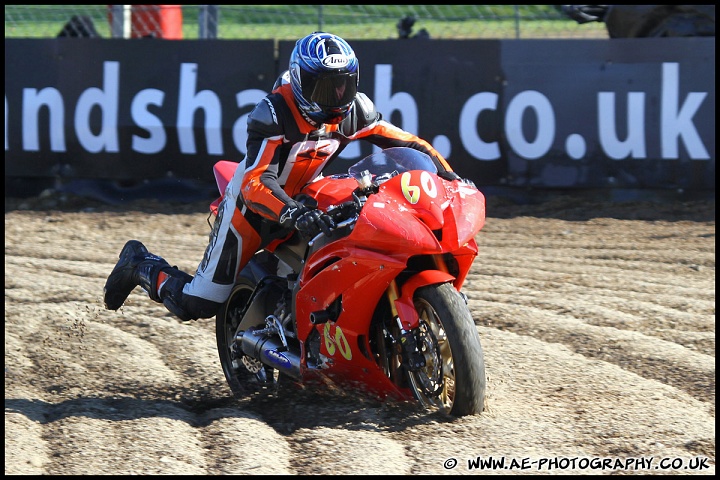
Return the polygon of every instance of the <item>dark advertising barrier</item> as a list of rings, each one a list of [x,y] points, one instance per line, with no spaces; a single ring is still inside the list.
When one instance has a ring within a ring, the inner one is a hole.
[[[6,40],[5,72],[6,124],[5,174],[11,176],[62,176],[70,178],[131,179],[168,177],[213,180],[212,165],[219,159],[241,159],[245,145],[247,115],[273,84],[277,71],[273,41],[214,42],[210,41],[184,41],[172,42],[150,39],[122,40],[92,39]]]
[[[541,42],[538,48],[527,49],[517,42],[503,42],[502,69],[508,82],[503,91],[504,152],[508,160],[508,185],[648,188],[715,188],[715,50],[713,38],[661,38],[615,39],[607,41],[580,40],[567,43],[558,39]]]
[[[432,142],[460,173],[484,187],[715,189],[715,38],[650,38],[599,40],[437,40],[419,39],[351,42],[361,62],[360,89],[369,95],[386,118]],[[245,152],[245,119],[254,104],[270,89],[277,75],[285,68],[293,42],[280,42],[278,63],[273,56],[273,41],[210,40],[185,41],[80,39],[6,40],[5,72],[5,172],[7,177],[49,177],[124,180],[174,177],[213,182],[211,164],[220,159],[242,160]],[[338,171],[371,151],[371,146],[358,144],[347,149],[330,171]]]

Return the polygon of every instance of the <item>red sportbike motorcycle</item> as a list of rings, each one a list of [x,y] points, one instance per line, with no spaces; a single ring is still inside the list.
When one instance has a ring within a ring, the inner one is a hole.
[[[369,156],[349,168],[348,173],[318,178],[303,189],[302,196],[333,217],[337,226],[330,236],[322,234],[308,241],[295,232],[257,252],[240,274],[232,293],[215,318],[219,356],[227,382],[236,396],[246,393],[253,382],[270,387],[287,380],[304,385],[331,385],[385,400],[416,401],[424,407],[457,416],[477,414],[483,411],[486,381],[483,353],[479,335],[461,288],[479,250],[474,238],[485,223],[485,197],[473,184],[458,180],[448,181],[440,178],[429,156],[409,148],[389,148]],[[222,160],[213,167],[221,193],[234,173],[237,163]],[[210,208],[216,213],[220,198]]]

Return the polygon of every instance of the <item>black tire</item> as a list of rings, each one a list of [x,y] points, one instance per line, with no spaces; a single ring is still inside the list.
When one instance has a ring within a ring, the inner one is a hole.
[[[242,363],[233,352],[234,346],[234,338],[241,319],[239,313],[254,291],[255,283],[248,279],[241,278],[236,284],[229,297],[216,316],[216,336],[219,358],[227,382],[234,396],[240,398],[257,389],[257,378]]]
[[[480,414],[484,410],[486,382],[484,358],[478,331],[468,308],[459,292],[450,283],[422,287],[415,292],[414,303],[420,317],[420,327],[423,332],[418,346],[425,356],[426,366],[415,372],[407,371],[409,386],[420,403],[427,409],[457,416]]]

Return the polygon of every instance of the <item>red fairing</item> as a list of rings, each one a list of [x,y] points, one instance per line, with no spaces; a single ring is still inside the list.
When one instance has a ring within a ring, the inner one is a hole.
[[[343,311],[333,325],[340,328],[348,342],[350,359],[337,357],[332,368],[342,370],[344,375],[361,375],[361,371],[374,371],[377,375],[362,375],[371,384],[375,378],[384,384],[386,380],[373,361],[367,358],[361,350],[376,305],[391,283],[407,266],[408,259],[413,256],[452,253],[458,262],[459,272],[456,278],[440,271],[425,272],[405,284],[396,305],[404,327],[408,329],[418,326],[412,298],[415,290],[423,285],[452,281],[457,290],[461,287],[478,251],[474,236],[485,223],[485,198],[478,190],[458,181],[447,182],[426,171],[410,171],[396,176],[382,184],[377,193],[369,196],[351,233],[341,240],[329,244],[312,253],[307,259],[296,300],[298,337],[306,339],[314,328],[323,333],[323,338],[331,334],[322,330],[326,327],[311,325],[310,313],[328,308],[335,299],[342,296]],[[347,201],[357,184],[354,179],[322,179],[309,185],[305,191],[318,199],[320,208]],[[323,341],[320,353],[333,357]],[[335,345],[331,340],[326,345]]]
[[[357,246],[362,246],[370,250],[386,252],[390,255],[399,255],[406,258],[412,255],[454,252],[474,243],[474,236],[485,224],[485,197],[476,189],[458,181],[449,182],[424,171],[411,171],[397,176],[384,183],[377,194],[370,196],[348,240]],[[342,188],[334,202],[345,201],[350,195]],[[477,252],[477,247],[469,246],[470,250]],[[398,245],[398,239],[402,239],[402,247]]]
[[[210,208],[211,212],[215,215],[217,215],[217,209],[227,186],[231,180],[239,164],[240,163],[222,160],[218,162],[214,165],[213,170],[218,190],[221,195],[218,199],[211,203]]]
[[[340,178],[326,177],[320,177],[315,181],[310,183],[303,189],[303,193],[307,194],[316,199],[318,203],[318,208],[322,210],[327,210],[331,205],[335,205],[352,199],[352,193],[358,185],[355,179],[351,177]]]

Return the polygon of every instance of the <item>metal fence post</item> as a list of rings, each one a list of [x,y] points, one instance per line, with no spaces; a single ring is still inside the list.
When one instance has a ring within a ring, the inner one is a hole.
[[[132,26],[132,5],[110,5],[111,21],[111,34],[112,38],[130,38]]]
[[[323,30],[324,19],[323,16],[323,7],[321,4],[318,8],[318,31],[322,32]]]
[[[198,37],[201,39],[216,39],[217,35],[219,18],[219,10],[218,5],[201,5],[199,13],[199,33]]]

